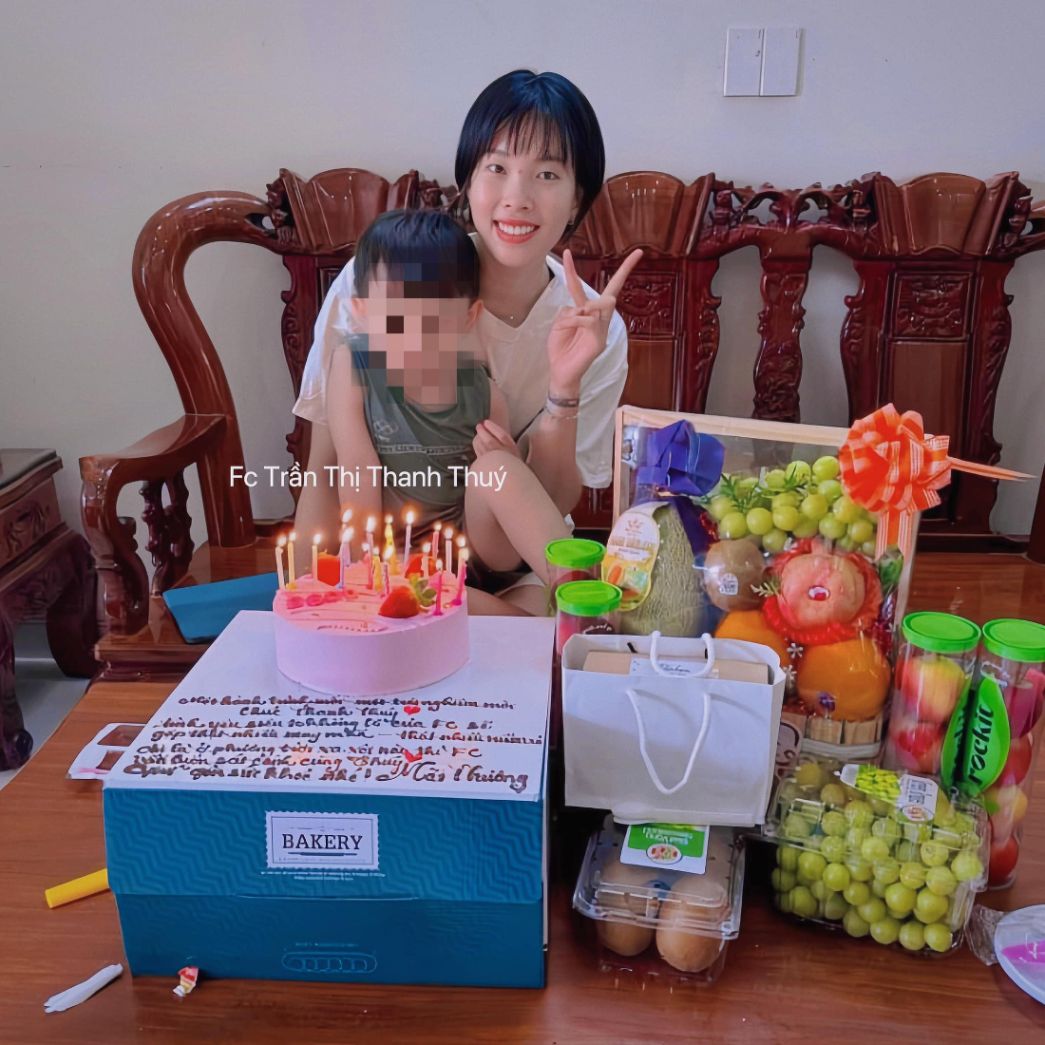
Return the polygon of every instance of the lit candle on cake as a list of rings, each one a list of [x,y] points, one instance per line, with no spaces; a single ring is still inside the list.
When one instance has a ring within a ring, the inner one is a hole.
[[[464,587],[466,582],[467,564],[469,553],[467,549],[461,548],[458,555],[457,589],[452,605],[457,606],[462,605]]]
[[[292,530],[289,535],[288,549],[288,581],[287,586],[290,590],[296,587],[295,552],[295,547],[296,533]]]
[[[404,563],[408,565],[410,560],[410,553],[412,534],[412,527],[415,520],[415,514],[413,510],[408,510],[405,514],[405,521],[406,527],[405,531],[404,552]]]
[[[390,593],[391,589],[390,582],[390,571],[389,562],[387,560],[382,563],[382,593],[385,597]]]
[[[287,542],[285,536],[279,536],[275,550],[276,567],[278,586],[281,590],[285,589],[285,584],[283,568],[283,561],[284,549]]]
[[[431,542],[425,542],[422,546],[422,578],[429,578],[429,559],[432,548]]]
[[[351,526],[342,531],[341,546],[339,552],[340,574],[340,586],[343,590],[346,586],[347,580],[347,570],[351,563],[351,541],[354,535],[354,530]]]
[[[366,537],[368,554],[372,559],[375,546],[374,539],[374,532],[376,525],[376,520],[371,515],[366,522]],[[370,565],[369,560],[367,565]]]
[[[311,567],[312,578],[315,582],[319,580],[318,563],[319,548],[322,538],[322,534],[316,533],[313,538],[312,546]]]
[[[467,540],[463,533],[456,538],[456,543],[458,551],[458,562],[460,562],[460,554],[465,551],[467,547]]]
[[[452,573],[453,571],[453,539],[454,531],[452,527],[448,526],[444,529],[445,547],[446,569]]]
[[[393,518],[392,514],[386,514],[384,522],[384,534],[385,556],[387,559],[387,550],[394,547],[394,541]]]
[[[443,579],[442,567],[443,565],[442,560],[437,559],[437,573],[435,579],[435,598],[433,615],[438,616],[442,615],[441,602]]]
[[[353,515],[352,509],[345,509],[342,514],[341,519],[343,526],[347,526],[351,522]]]

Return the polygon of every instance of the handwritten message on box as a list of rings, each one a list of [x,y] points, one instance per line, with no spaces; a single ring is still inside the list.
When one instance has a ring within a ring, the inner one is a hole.
[[[323,694],[305,689],[277,671],[270,613],[241,612],[162,705],[110,773],[106,786],[321,789],[478,798],[523,798],[539,794],[550,692],[553,621],[533,618],[470,618],[471,660],[452,677],[413,693],[362,697]]]

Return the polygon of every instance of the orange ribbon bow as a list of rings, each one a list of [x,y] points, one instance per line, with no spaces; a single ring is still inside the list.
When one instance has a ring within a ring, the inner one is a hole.
[[[893,404],[887,404],[853,424],[839,453],[842,482],[851,499],[879,517],[875,558],[879,557],[891,546],[908,549],[913,535],[915,513],[937,506],[941,500],[937,491],[949,483],[952,469],[997,479],[1024,479],[1032,477],[1020,472],[948,457],[949,436],[943,435],[925,435],[922,416],[914,410],[900,414]]]

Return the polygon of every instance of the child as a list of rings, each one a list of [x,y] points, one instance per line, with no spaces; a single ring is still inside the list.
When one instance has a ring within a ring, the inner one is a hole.
[[[414,547],[429,537],[436,521],[465,530],[471,550],[470,575],[497,584],[491,572],[511,571],[524,561],[545,580],[544,547],[549,541],[569,535],[561,513],[522,459],[499,438],[509,424],[506,401],[474,357],[472,331],[483,306],[478,298],[479,260],[473,241],[449,216],[433,211],[395,211],[382,214],[361,236],[355,257],[352,314],[361,335],[350,336],[346,347],[332,354],[328,382],[329,424],[342,476],[341,502],[353,506],[356,534],[362,534],[361,520],[372,516],[380,526],[386,512],[400,520],[408,507],[415,512]],[[492,612],[512,612],[506,604],[477,595],[469,605]]]

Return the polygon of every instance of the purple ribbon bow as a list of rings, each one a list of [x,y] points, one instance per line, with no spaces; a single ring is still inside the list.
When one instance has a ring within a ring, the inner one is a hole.
[[[695,556],[706,550],[710,538],[700,522],[700,512],[689,498],[705,495],[713,489],[721,477],[725,453],[723,443],[709,435],[696,433],[687,421],[681,420],[669,426],[649,433],[646,440],[644,459],[637,472],[637,487],[650,489],[660,495],[657,500],[668,494],[677,510]]]

